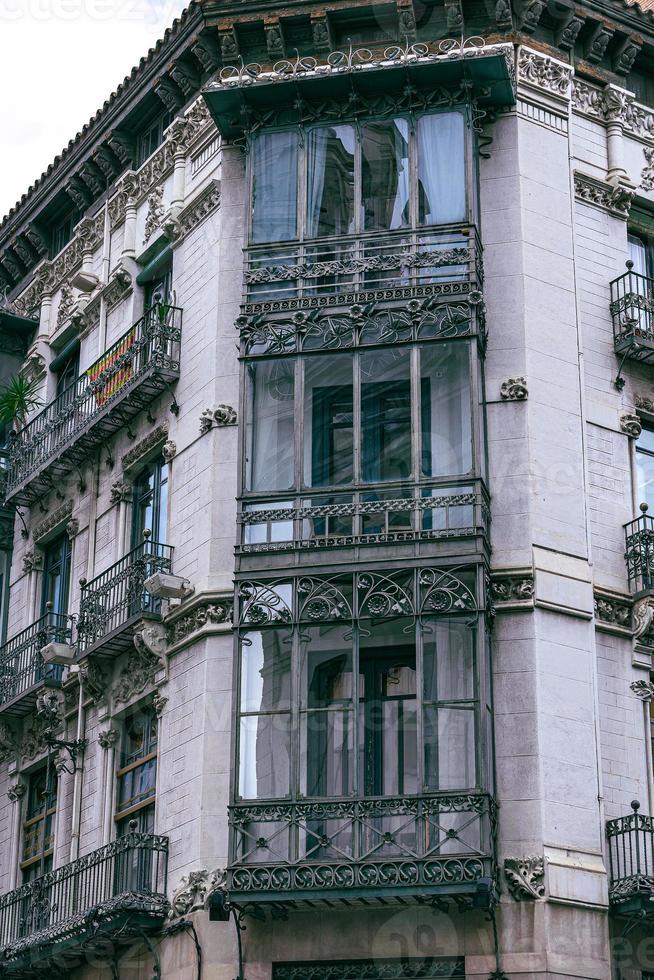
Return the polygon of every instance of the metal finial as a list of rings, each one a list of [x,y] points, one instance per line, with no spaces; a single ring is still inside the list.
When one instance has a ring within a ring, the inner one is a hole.
[[[636,813],[637,813],[640,808],[640,803],[638,800],[634,800],[631,802],[631,806],[635,814]]]
[[[54,607],[54,604],[52,600],[48,600],[46,603],[46,611],[51,612]]]
[[[151,534],[152,534],[151,529],[147,528],[143,528],[143,536],[146,541],[150,538]]]
[[[633,268],[633,264],[634,265],[633,261],[630,259],[626,261],[626,267],[630,272]]]
[[[129,830],[132,833],[136,832],[138,825],[138,824],[137,820],[133,819],[131,819],[128,824]]]
[[[642,502],[639,506],[639,508],[643,514],[646,514],[649,508],[648,509],[648,505],[646,502]]]

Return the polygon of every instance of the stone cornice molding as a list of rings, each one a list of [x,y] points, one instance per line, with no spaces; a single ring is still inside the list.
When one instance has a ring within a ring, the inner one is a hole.
[[[66,501],[35,525],[32,531],[32,537],[34,542],[38,542],[60,525],[66,523],[69,519],[73,510],[73,505],[72,501]]]
[[[575,78],[572,82],[572,111],[593,119],[605,125],[615,121],[620,122],[626,134],[634,138],[648,143],[654,141],[654,111],[646,106],[636,102],[633,93],[615,86],[608,85],[604,88],[597,87],[583,80]]]
[[[536,92],[564,105],[570,102],[571,94],[571,82],[574,69],[564,62],[522,45],[518,48],[517,57],[517,72],[518,90],[525,88]]]
[[[174,247],[180,244],[204,219],[217,210],[220,205],[221,196],[219,180],[214,179],[207,184],[183,209],[175,220],[175,224],[169,235]]]
[[[191,601],[176,607],[166,616],[165,620],[168,645],[168,653],[174,652],[196,639],[198,634],[205,635],[210,632],[227,633],[231,631],[233,614],[233,592],[214,591],[195,594]]]
[[[532,566],[523,568],[499,569],[491,571],[490,578],[490,598],[496,612],[515,610],[531,610],[534,605],[534,575]]]
[[[604,181],[574,170],[574,182],[575,198],[581,202],[601,209],[616,217],[623,219],[628,218],[635,191],[619,185],[615,186]]]
[[[632,596],[596,587],[593,590],[594,604],[595,626],[600,631],[628,637],[633,636],[632,615],[633,601]]]
[[[123,470],[128,470],[139,464],[149,453],[159,446],[164,444],[168,437],[168,423],[163,423],[155,428],[149,433],[122,457],[122,466]]]

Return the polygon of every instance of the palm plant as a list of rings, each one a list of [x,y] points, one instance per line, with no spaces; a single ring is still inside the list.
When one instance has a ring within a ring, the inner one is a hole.
[[[42,404],[41,400],[38,396],[39,383],[38,379],[29,379],[19,373],[13,377],[6,383],[0,387],[0,424],[10,425],[23,426],[29,413]]]

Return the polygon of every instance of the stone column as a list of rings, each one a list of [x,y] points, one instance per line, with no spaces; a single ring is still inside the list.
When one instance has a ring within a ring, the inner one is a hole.
[[[614,85],[608,85],[605,91],[605,99],[607,127],[607,181],[612,184],[631,185],[623,160],[624,120],[625,112],[634,97],[625,90]]]
[[[9,841],[11,863],[9,880],[11,889],[18,887],[17,877],[18,873],[20,838],[21,806],[21,801],[27,789],[26,785],[20,778],[16,783],[9,787],[7,795],[9,799],[13,804],[11,818],[10,843]]]
[[[137,206],[136,196],[137,192],[137,187],[134,174],[129,172],[123,179],[122,184],[122,188],[126,196],[125,201],[125,214],[124,235],[122,257],[125,258],[135,259],[136,255],[136,228]]]
[[[98,734],[98,742],[105,751],[103,755],[102,776],[102,783],[104,787],[104,799],[102,833],[102,841],[105,845],[111,841],[112,833],[113,800],[115,758],[115,748],[119,740],[119,731],[114,728],[110,728]]]

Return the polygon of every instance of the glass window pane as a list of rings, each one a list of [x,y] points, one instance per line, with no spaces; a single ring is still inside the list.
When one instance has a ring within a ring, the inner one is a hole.
[[[475,732],[474,711],[473,707],[461,708],[427,706],[425,710],[424,723],[425,757],[425,783],[430,789],[447,790],[463,790],[475,788],[476,783],[475,752]]]
[[[307,237],[311,238],[329,235],[342,235],[354,233],[354,168],[355,134],[352,125],[339,125],[331,127],[323,127],[311,130],[308,137],[307,154],[308,183],[307,188]]]
[[[629,258],[633,263],[633,272],[643,275],[648,275],[647,264],[647,246],[645,240],[641,237],[633,233],[628,233],[628,252]]]
[[[345,355],[310,357],[305,359],[304,416],[304,481],[307,486],[341,485],[353,482],[354,473],[353,454],[353,389],[352,382],[353,360],[352,355]]]
[[[411,475],[411,395],[409,351],[404,349],[368,352],[361,355],[362,472],[364,482],[378,482],[407,480]]]
[[[250,715],[241,718],[240,729],[239,792],[243,799],[271,799],[287,796],[290,788],[290,716],[286,714],[272,714],[270,715]]]
[[[378,624],[369,623],[360,631],[359,676],[359,771],[360,791],[366,795],[391,795],[417,792],[417,739],[415,634],[411,626],[411,621],[403,618]]]
[[[423,630],[423,653],[424,697],[426,701],[444,701],[473,699],[475,695],[475,660],[474,653],[475,631],[465,620],[449,618],[440,619],[425,622]]]
[[[263,361],[247,365],[248,397],[246,475],[247,488],[254,491],[290,489],[294,484],[294,369],[293,360]]]
[[[418,121],[417,131],[418,153],[418,198],[419,222],[423,225],[452,223],[466,220],[464,116],[458,112],[447,112],[422,116]]]
[[[297,168],[298,136],[297,132],[260,133],[254,141],[252,151],[252,242],[286,241],[297,238]]]
[[[290,709],[291,687],[291,634],[285,629],[272,629],[259,632],[248,633],[243,637],[241,656],[241,711],[269,711]]]
[[[409,222],[409,170],[408,147],[409,125],[407,120],[401,118],[371,123],[363,127],[361,140],[362,150],[362,193],[363,225],[365,230],[379,230],[394,229],[407,226]]]
[[[302,713],[300,739],[300,791],[303,795],[313,797],[347,796],[352,793],[354,783],[353,760],[354,720],[352,710],[329,709]]]
[[[636,451],[637,473],[637,504],[647,503],[650,512],[654,513],[654,455]]]
[[[351,627],[326,625],[303,628],[300,638],[301,680],[301,707],[322,708],[350,703],[354,693],[353,688],[352,648]],[[322,601],[316,598],[315,603]]]
[[[448,343],[424,345],[421,349],[421,424],[422,428],[421,449],[422,475],[436,477],[468,474],[472,469],[471,402],[468,343]]]

